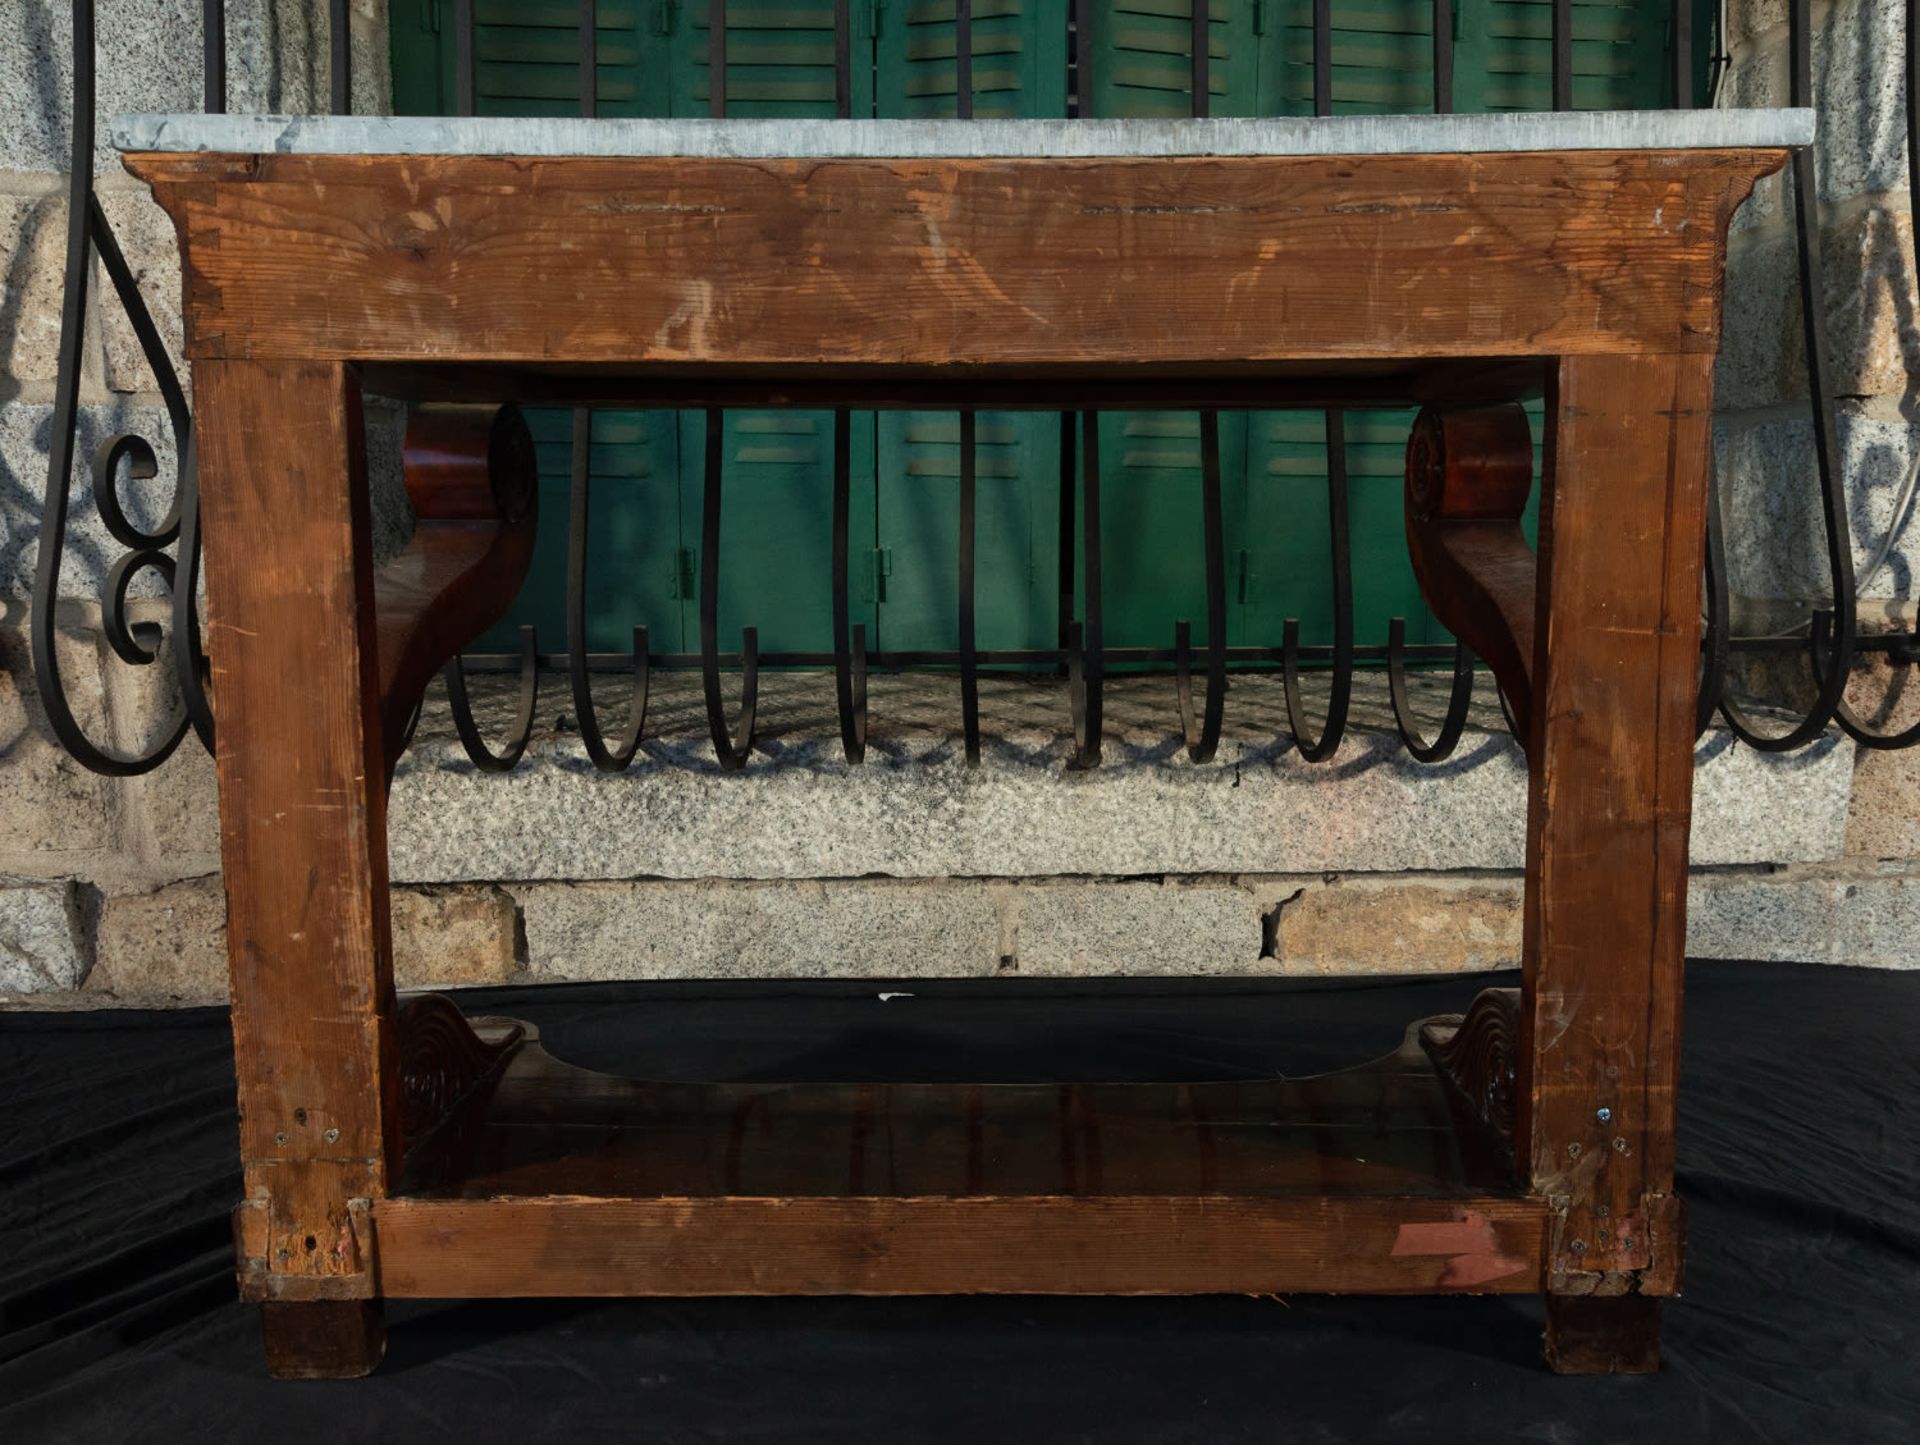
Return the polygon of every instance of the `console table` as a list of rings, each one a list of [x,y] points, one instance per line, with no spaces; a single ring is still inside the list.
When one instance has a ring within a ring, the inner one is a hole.
[[[235,1217],[243,1295],[264,1304],[270,1368],[287,1376],[364,1374],[379,1360],[387,1297],[965,1292],[1545,1292],[1548,1360],[1574,1373],[1655,1367],[1660,1302],[1680,1286],[1683,1217],[1671,1188],[1709,415],[1728,221],[1755,183],[1812,136],[1809,111],[1177,122],[701,122],[128,116],[114,139],[179,227],[193,374],[245,1190]],[[1494,671],[1530,759],[1523,985],[1413,1026],[1397,1054],[1323,1078],[1181,1085],[669,1085],[590,1074],[549,1056],[520,1024],[466,1020],[441,997],[397,1001],[390,976],[385,797],[407,721],[433,672],[504,610],[526,568],[535,521],[527,435],[510,398],[655,405],[953,405],[974,407],[1422,405],[1408,452],[1406,534],[1429,605]],[[421,402],[406,477],[420,524],[401,558],[374,566],[360,412],[362,387]],[[1548,422],[1537,554],[1520,535],[1533,447],[1522,399],[1543,394]]]

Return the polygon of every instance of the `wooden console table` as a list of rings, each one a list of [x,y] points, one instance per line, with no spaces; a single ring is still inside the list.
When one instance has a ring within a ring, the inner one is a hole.
[[[1548,1358],[1563,1371],[1647,1370],[1657,1362],[1658,1306],[1680,1283],[1682,1214],[1671,1189],[1709,410],[1729,216],[1812,130],[1808,111],[1150,123],[641,122],[124,117],[115,140],[179,226],[194,380],[246,1196],[236,1212],[242,1292],[265,1305],[270,1367],[281,1375],[362,1374],[379,1360],[383,1298],[595,1294],[1022,1292],[1544,1291]],[[1494,668],[1530,757],[1524,984],[1413,1028],[1398,1054],[1341,1074],[1252,1085],[916,1086],[661,1085],[592,1075],[549,1057],[520,1025],[469,1026],[445,999],[396,1000],[390,977],[385,796],[405,723],[433,672],[505,608],[526,566],[534,522],[524,427],[502,398],[670,405],[956,405],[1002,406],[1424,404],[1408,454],[1407,535],[1429,603]],[[407,479],[421,523],[400,560],[374,568],[359,403],[362,386],[456,408],[422,410]],[[1520,535],[1532,449],[1521,398],[1545,393],[1548,434],[1537,560]]]

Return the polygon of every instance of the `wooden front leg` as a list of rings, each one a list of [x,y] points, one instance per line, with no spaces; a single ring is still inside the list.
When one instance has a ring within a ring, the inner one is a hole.
[[[1554,1200],[1558,1218],[1550,1264],[1547,1356],[1566,1372],[1649,1370],[1657,1366],[1658,1298],[1677,1291],[1682,1248],[1680,1207],[1673,1195],[1675,1107],[1700,625],[1700,584],[1712,389],[1712,356],[1590,356],[1562,358],[1548,388],[1548,449],[1540,519],[1533,680],[1517,1152],[1533,1190]]]
[[[212,679],[245,1199],[237,1214],[243,1295],[266,1305],[270,1369],[278,1376],[363,1375],[376,1364],[383,1349],[365,1201],[385,1195],[398,1132],[387,882],[385,782],[362,422],[357,379],[342,363],[206,360],[195,361]]]

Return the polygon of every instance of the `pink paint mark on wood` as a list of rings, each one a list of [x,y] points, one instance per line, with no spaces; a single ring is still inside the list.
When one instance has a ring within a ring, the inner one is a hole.
[[[1438,1282],[1450,1287],[1469,1288],[1513,1275],[1529,1268],[1528,1260],[1505,1252],[1491,1218],[1476,1211],[1464,1211],[1459,1218],[1448,1221],[1411,1222],[1400,1225],[1392,1252],[1394,1257],[1449,1256],[1448,1263]]]

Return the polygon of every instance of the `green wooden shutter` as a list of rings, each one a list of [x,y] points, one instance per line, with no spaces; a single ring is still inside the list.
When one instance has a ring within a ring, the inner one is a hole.
[[[1429,0],[1341,0],[1333,6],[1330,48],[1334,114],[1403,113],[1432,110],[1432,6]],[[1265,0],[1267,21],[1261,60],[1260,113],[1271,115],[1312,115],[1314,93],[1312,0]],[[1462,62],[1456,55],[1456,73]]]
[[[976,639],[982,648],[1040,648],[1054,645],[1057,563],[1057,418],[1049,414],[981,412],[976,423]],[[957,565],[961,421],[955,412],[887,412],[879,415],[881,441],[877,493],[881,581],[877,609],[879,645],[893,649],[950,649],[958,636]]]
[[[1105,643],[1114,647],[1170,647],[1176,621],[1190,620],[1194,642],[1208,641],[1201,475],[1200,418],[1197,412],[1135,411],[1102,414],[1100,419],[1102,590]],[[1246,425],[1244,414],[1229,412],[1220,416],[1223,517],[1230,551],[1244,507]],[[1084,584],[1084,547],[1079,574]]]
[[[1092,44],[1094,87],[1092,115],[1103,117],[1183,117],[1191,115],[1192,10],[1188,0],[1113,0],[1112,5],[1096,5]],[[1209,110],[1215,116],[1259,115],[1258,68],[1260,5],[1257,0],[1209,0]]]
[[[974,118],[1039,118],[1066,116],[1066,0],[976,0],[972,16]],[[883,117],[951,117],[956,115],[956,42],[953,0],[894,0],[881,11],[876,43],[876,113]]]
[[[684,646],[683,610],[692,594],[682,551],[683,524],[678,440],[673,412],[599,409],[594,412],[589,450],[591,521],[588,536],[588,638],[590,651],[623,651],[630,647],[632,626],[647,624],[654,650],[676,650]],[[479,645],[482,650],[513,650],[518,625],[535,624],[543,649],[556,650],[566,645],[565,599],[572,430],[571,410],[535,407],[526,413],[535,440],[539,472],[541,523],[529,575],[508,619],[488,633]]]
[[[1459,37],[1456,52],[1456,103],[1460,110],[1486,111],[1542,110],[1551,109],[1552,0],[1456,0]],[[1645,0],[1603,0],[1572,5],[1572,100],[1575,109],[1654,108],[1671,104],[1668,66],[1669,5]]]
[[[730,117],[833,117],[836,113],[833,7],[829,0],[727,0],[727,112]],[[702,118],[710,113],[709,6],[702,0],[681,4],[671,46],[671,115]],[[868,6],[856,0],[852,7],[851,115],[871,116],[873,103],[872,44]]]
[[[833,414],[827,411],[728,410],[723,421],[724,462],[719,623],[722,649],[733,650],[743,626],[756,626],[761,650],[831,651],[831,550]],[[856,411],[852,418],[852,500],[849,540],[856,569],[863,539],[873,536],[873,413]],[[680,420],[681,495],[688,536],[697,539],[705,476],[705,413],[687,410]],[[857,571],[854,580],[854,621],[874,622]]]
[[[1229,581],[1235,598],[1235,642],[1277,644],[1287,618],[1299,618],[1302,643],[1327,644],[1333,640],[1325,418],[1318,410],[1251,413],[1248,423],[1244,520],[1240,529],[1240,573]],[[1402,516],[1404,453],[1413,412],[1369,410],[1346,413],[1347,492],[1357,640],[1368,643],[1384,641],[1391,617],[1407,617],[1409,641],[1427,641],[1429,620],[1407,557]]]
[[[579,114],[578,7],[574,0],[475,0],[475,109],[482,115],[567,116]],[[597,9],[597,94],[600,114],[607,116],[668,115],[669,58],[666,36],[673,22],[674,0],[602,0]],[[401,114],[451,115],[456,108],[451,0],[396,0],[390,15],[395,111]]]

